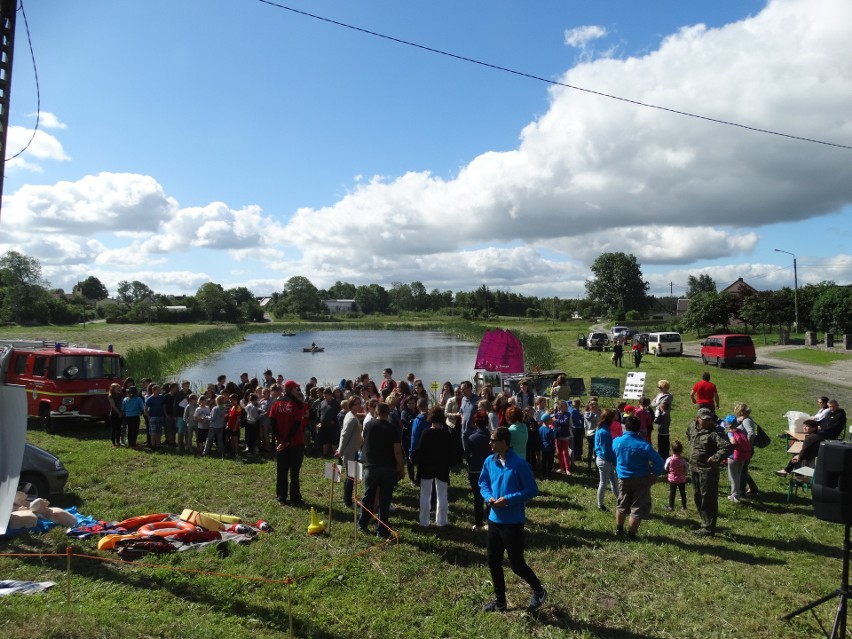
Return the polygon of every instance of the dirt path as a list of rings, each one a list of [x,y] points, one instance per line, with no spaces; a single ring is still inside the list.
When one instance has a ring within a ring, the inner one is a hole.
[[[825,366],[813,365],[771,357],[775,353],[803,348],[797,345],[788,346],[766,346],[757,348],[757,361],[751,370],[756,374],[767,372],[780,375],[800,376],[838,386],[848,389],[852,389],[852,359],[839,360]],[[691,357],[700,361],[700,342],[684,342],[684,356]]]
[[[835,361],[828,365],[823,366],[801,363],[773,357],[774,353],[804,348],[800,345],[775,346],[761,346],[757,345],[757,361],[753,368],[743,370],[755,374],[775,374],[791,376],[800,376],[852,390],[852,358]],[[690,357],[700,362],[700,342],[684,342],[684,357]],[[591,330],[609,333],[609,329],[603,324],[592,325]]]

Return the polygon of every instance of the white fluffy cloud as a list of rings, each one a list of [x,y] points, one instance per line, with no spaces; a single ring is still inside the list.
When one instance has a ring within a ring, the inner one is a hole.
[[[758,242],[756,233],[740,231],[782,221],[800,220],[835,211],[852,200],[852,181],[848,180],[848,151],[798,142],[612,100],[559,86],[552,88],[550,109],[523,130],[519,147],[509,152],[488,152],[472,160],[454,179],[446,180],[422,172],[366,182],[331,207],[299,210],[286,229],[299,246],[311,271],[347,272],[354,263],[367,281],[382,281],[388,270],[405,272],[413,260],[436,261],[449,254],[464,263],[465,251],[478,244],[520,244],[527,256],[543,247],[589,264],[601,251],[630,250],[644,263],[678,263],[748,254]],[[837,1],[816,3],[776,0],[757,16],[717,29],[688,27],[666,39],[658,50],[640,58],[598,60],[574,67],[561,78],[564,83],[753,126],[830,140],[848,141],[852,125],[852,61],[846,53],[852,4]],[[602,33],[595,28],[576,30],[569,38],[579,45]],[[500,254],[502,260],[522,249],[514,248]]]
[[[603,251],[631,251],[643,264],[684,266],[650,279],[658,290],[698,272],[687,265],[706,260],[742,257],[741,266],[707,267],[721,286],[741,276],[780,285],[785,274],[766,275],[773,268],[747,263],[764,226],[825,215],[852,203],[852,180],[848,180],[849,151],[785,139],[555,86],[546,112],[521,130],[517,148],[473,157],[453,178],[423,172],[355,180],[352,191],[328,207],[298,209],[286,223],[250,204],[236,210],[221,202],[181,207],[152,176],[107,172],[49,186],[25,186],[3,200],[4,246],[49,258],[72,278],[84,263],[120,279],[140,279],[156,290],[192,292],[209,278],[225,285],[272,286],[256,292],[278,291],[289,276],[303,273],[321,288],[339,280],[382,283],[421,280],[430,288],[470,289],[482,284],[540,294],[582,295],[589,264]],[[848,54],[848,26],[852,21],[852,4],[843,0],[773,0],[756,16],[719,28],[687,27],[665,39],[658,49],[638,58],[586,60],[563,74],[562,83],[750,126],[845,143],[852,139],[852,59]],[[37,144],[21,160],[21,167],[38,168],[38,160],[68,160],[59,140],[40,130]],[[608,34],[603,27],[588,25],[565,30],[565,44],[582,49]],[[812,272],[838,273],[837,281],[849,280],[849,257],[843,256],[835,263],[819,262]],[[204,273],[210,261],[193,269],[192,256],[220,255],[212,279]],[[65,126],[50,113],[44,127],[59,130]],[[28,132],[11,127],[10,141]]]

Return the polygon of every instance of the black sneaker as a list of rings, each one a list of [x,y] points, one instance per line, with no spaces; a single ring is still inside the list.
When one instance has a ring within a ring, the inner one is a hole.
[[[625,529],[622,527],[616,527],[614,531],[615,536],[618,538],[623,538],[625,534]]]
[[[630,540],[636,540],[638,537],[637,533],[634,531],[627,531],[625,539]]]
[[[507,605],[505,601],[501,602],[496,599],[486,604],[482,608],[484,612],[499,612],[503,613],[507,611]]]
[[[536,610],[542,606],[546,602],[547,598],[547,593],[546,589],[542,588],[542,590],[538,592],[534,592],[531,599],[529,607],[530,610]]]

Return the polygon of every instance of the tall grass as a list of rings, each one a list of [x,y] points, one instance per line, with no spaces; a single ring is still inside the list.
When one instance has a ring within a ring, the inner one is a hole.
[[[149,377],[155,380],[163,380],[178,373],[202,358],[227,348],[243,340],[244,331],[235,327],[210,328],[198,333],[181,335],[168,339],[162,347],[146,346],[130,348],[125,355],[125,375],[139,379],[143,377]]]

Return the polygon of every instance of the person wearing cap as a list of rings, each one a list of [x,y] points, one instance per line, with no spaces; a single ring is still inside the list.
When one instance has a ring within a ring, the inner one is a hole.
[[[651,487],[657,476],[664,472],[664,461],[647,440],[640,434],[641,420],[633,414],[624,420],[624,432],[613,444],[613,451],[616,461],[616,473],[619,479],[619,488],[616,512],[616,536],[621,537],[625,535],[624,525],[629,513],[629,524],[626,534],[627,538],[634,538],[643,519],[647,518],[651,510]]]
[[[483,411],[477,411],[473,417],[474,428],[464,434],[464,456],[467,463],[469,480],[473,495],[474,507],[474,519],[473,530],[487,530],[488,526],[484,522],[484,515],[486,508],[479,486],[479,477],[485,461],[491,453],[489,438],[490,434],[489,427],[489,419],[487,413]]]
[[[289,489],[289,503],[293,505],[303,504],[300,488],[300,479],[299,475],[304,455],[304,427],[307,414],[307,406],[302,399],[299,384],[292,380],[284,382],[284,395],[270,407],[270,420],[276,435],[277,444],[276,449],[276,498],[281,505],[288,503],[288,487]]]
[[[733,452],[733,445],[717,432],[714,414],[708,407],[698,409],[695,420],[687,429],[687,437],[691,447],[689,463],[691,471],[695,503],[701,520],[700,526],[696,533],[700,535],[713,536],[716,531],[718,512],[718,492],[721,462]]]

